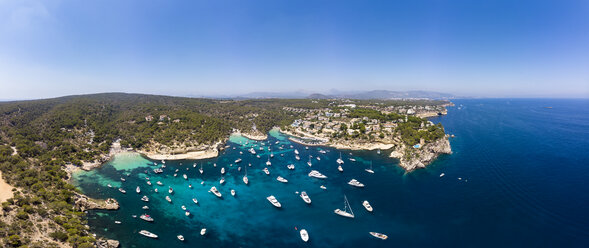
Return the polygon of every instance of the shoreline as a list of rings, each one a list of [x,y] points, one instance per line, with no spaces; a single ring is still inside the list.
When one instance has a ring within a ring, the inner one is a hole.
[[[255,134],[242,132],[239,130],[235,130],[230,134],[233,135],[237,135],[242,136],[249,139],[253,140],[260,141],[268,139],[268,135],[266,134],[259,133]]]
[[[369,143],[353,143],[355,144],[349,143],[335,142],[325,141],[325,139],[308,134],[304,133],[301,134],[305,136],[297,135],[287,130],[278,129],[281,133],[290,136],[295,137],[299,139],[305,139],[305,138],[309,139],[319,140],[324,143],[313,144],[307,143],[300,140],[293,139],[289,138],[289,140],[303,145],[312,146],[323,146],[330,147],[338,149],[357,150],[378,150],[376,149],[387,150],[392,148],[395,146],[392,144],[387,144],[379,142]]]

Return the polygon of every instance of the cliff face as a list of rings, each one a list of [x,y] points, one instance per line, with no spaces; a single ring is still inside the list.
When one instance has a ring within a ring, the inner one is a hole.
[[[80,194],[77,194],[73,197],[75,197],[75,206],[79,208],[82,211],[94,209],[96,209],[115,210],[119,208],[119,204],[118,203],[115,199],[111,198],[105,199],[107,200],[102,200],[92,199],[84,195]]]
[[[405,145],[397,146],[393,151],[390,156],[399,159],[400,161],[399,165],[407,171],[411,171],[415,169],[421,168],[425,168],[429,164],[435,160],[440,154],[450,154],[452,153],[449,141],[447,137],[444,137],[433,142],[425,144],[419,148],[407,147]]]

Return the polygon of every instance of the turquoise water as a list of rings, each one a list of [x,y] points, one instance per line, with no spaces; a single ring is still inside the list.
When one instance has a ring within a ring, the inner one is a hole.
[[[589,184],[585,183],[589,175],[589,100],[524,100],[494,99],[490,100],[455,100],[456,107],[451,107],[447,116],[431,119],[443,123],[448,133],[457,135],[451,141],[454,154],[442,156],[428,168],[407,173],[397,166],[397,161],[375,151],[341,151],[345,161],[343,174],[337,171],[338,149],[311,146],[307,151],[303,146],[289,142],[285,136],[273,131],[263,147],[271,146],[274,154],[269,176],[262,172],[269,152],[257,150],[261,142],[244,144],[247,139],[233,136],[228,143],[231,147],[216,158],[196,161],[167,161],[163,174],[153,174],[154,162],[139,156],[118,157],[96,170],[75,174],[75,184],[90,196],[99,198],[114,197],[121,203],[119,211],[90,211],[88,219],[94,233],[121,241],[121,247],[355,247],[420,247],[424,246],[445,247],[586,247],[589,243]],[[357,218],[349,219],[335,215],[332,210],[343,207],[345,194]],[[295,227],[308,229],[310,241],[303,244]],[[143,228],[157,234],[161,237],[155,241],[136,233]],[[329,177],[324,180],[311,178],[306,175],[313,168]],[[282,209],[276,209],[264,198],[273,194],[282,204]],[[311,205],[305,204],[295,192],[305,190],[313,201]],[[367,185],[364,189],[354,188],[346,184],[352,177]],[[384,241],[373,238],[368,231],[384,232],[390,238]],[[155,220],[152,224],[131,216],[149,213]],[[217,186],[223,195],[222,200],[207,192],[211,186]],[[375,211],[369,214],[361,205],[362,200],[369,200]],[[219,185],[221,166],[226,168],[225,185]],[[172,204],[165,201],[168,186],[173,187]],[[309,155],[322,157],[320,162],[313,158],[313,167],[306,166]],[[242,181],[247,163],[250,184],[246,186]],[[246,151],[252,144],[260,156],[260,160]],[[291,144],[300,152],[301,161],[295,161]],[[372,160],[375,175],[364,172]],[[290,180],[286,184],[275,181],[278,175]],[[186,217],[181,205],[186,206],[193,215]],[[201,175],[194,163],[202,164],[205,172]],[[200,236],[199,232],[204,226],[209,230],[206,236]],[[139,200],[144,195],[149,196],[151,202],[145,203]],[[285,167],[291,162],[297,166],[292,172]],[[176,239],[177,234],[185,235],[185,243]],[[115,188],[120,186],[128,191],[123,195]],[[146,184],[145,176],[150,177],[153,187]],[[231,188],[237,190],[236,198],[230,195]],[[243,158],[243,163],[233,164],[236,158]],[[327,150],[328,154],[319,154],[318,149]],[[195,196],[199,202],[197,206],[191,201]],[[134,193],[139,184],[142,194]],[[144,205],[150,206],[150,210],[140,209]],[[156,186],[158,179],[165,186]],[[115,219],[121,221],[121,225],[114,224]],[[178,168],[178,177],[172,176]],[[181,178],[186,172],[188,180]],[[319,189],[324,184],[328,190]],[[357,162],[348,161],[352,156]]]

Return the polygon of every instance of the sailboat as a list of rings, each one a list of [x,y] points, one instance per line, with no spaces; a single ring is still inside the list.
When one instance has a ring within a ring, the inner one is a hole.
[[[200,174],[203,174],[204,170],[203,171],[202,163],[199,170]]]
[[[336,161],[337,163],[341,165],[342,164],[345,162],[342,160],[341,152],[340,151],[340,156]]]
[[[312,166],[311,157],[310,155],[309,157],[309,161],[307,162],[308,166],[312,167],[310,166]]]
[[[245,173],[245,174],[243,178],[243,182],[247,185],[249,181],[247,175],[247,168],[246,166]]]
[[[270,158],[268,155],[268,159],[266,163],[267,166],[271,166]]]
[[[344,209],[345,210],[338,209],[334,210],[334,213],[344,217],[350,218],[354,218],[354,215],[350,205],[349,204],[349,203],[346,196],[344,195],[345,202]],[[349,212],[347,211],[348,209],[349,211]]]
[[[370,167],[369,169],[366,169],[364,170],[370,173],[373,174],[374,172],[372,168],[372,162],[371,160]]]

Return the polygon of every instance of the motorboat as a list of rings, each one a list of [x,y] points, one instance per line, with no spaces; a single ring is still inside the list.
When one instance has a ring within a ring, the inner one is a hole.
[[[188,186],[189,188],[193,188],[192,184],[189,184]]]
[[[275,179],[278,181],[283,183],[287,183],[288,181],[288,180],[280,176],[279,176]]]
[[[149,210],[149,207],[147,206],[143,206],[142,209],[147,210]]]
[[[369,232],[369,234],[375,237],[380,239],[385,240],[389,237],[388,236],[384,234],[375,232]]]
[[[124,178],[120,178],[121,181],[124,182],[127,180]]]
[[[149,198],[147,196],[143,196],[141,199],[142,201],[147,202],[149,201]]]
[[[188,178],[186,174],[183,174],[183,177],[186,181],[187,179]]]
[[[165,198],[170,204],[172,202],[171,198],[168,196],[166,196]]]
[[[361,183],[357,180],[355,179],[351,179],[348,183],[349,185],[357,187],[364,187],[365,185]]]
[[[223,168],[225,167],[221,168],[221,173],[222,175],[225,174],[225,168]]]
[[[336,161],[337,163],[341,165],[342,164],[345,162],[343,161],[341,156],[341,152],[340,151],[340,156]]]
[[[236,193],[234,189],[231,189],[231,195],[234,196],[235,196]]]
[[[309,157],[309,161],[307,162],[308,166],[312,167],[310,166],[312,166],[311,157],[310,155]]]
[[[300,236],[303,241],[306,242],[309,240],[309,236],[307,231],[305,229],[301,229],[300,232]]]
[[[119,221],[114,221],[115,224],[121,224],[123,222]]]
[[[324,154],[328,153],[324,150],[319,150],[319,153]]]
[[[289,164],[288,166],[287,164],[287,168],[290,170],[294,170],[295,169],[295,165],[293,164]]]
[[[271,166],[270,158],[268,156],[268,159],[266,163],[267,166]]]
[[[371,160],[370,167],[369,169],[365,169],[365,171],[367,171],[369,173],[374,174],[374,172],[372,168],[372,162]]]
[[[270,173],[268,169],[269,168],[264,168],[263,170],[266,175],[269,175]]]
[[[218,191],[216,187],[212,186],[214,187],[211,187],[210,192],[214,194],[216,196],[220,198],[222,197],[222,194]]]
[[[295,148],[294,152],[297,156],[299,153],[300,152],[296,149]]]
[[[373,210],[372,206],[370,205],[368,201],[364,200],[362,204],[368,212],[372,212]]]
[[[220,180],[220,184],[223,184],[225,182],[225,178],[223,176]]]
[[[443,177],[445,174],[446,173],[441,173],[439,177]]]
[[[271,204],[277,208],[281,208],[281,205],[273,195],[271,195],[267,197],[267,199]]]
[[[198,204],[198,200],[196,198],[192,198],[192,201],[196,204]]]
[[[249,151],[250,153],[255,155],[256,153],[255,149],[253,147],[249,149]]]
[[[204,236],[206,233],[207,229],[206,228],[202,228],[200,232],[201,236]]]
[[[139,234],[140,234],[147,237],[155,239],[159,238],[157,237],[159,236],[155,234],[145,230],[141,230],[140,232],[139,230]]]
[[[170,193],[168,194],[173,194],[174,191],[173,190],[170,186],[168,192]]]
[[[147,185],[151,186],[153,184],[149,181],[145,182],[147,183]]]
[[[295,155],[295,159],[298,160],[300,160],[300,157],[297,155]]]
[[[337,165],[339,166],[337,168],[339,172],[343,172],[343,169],[341,165]]]
[[[321,161],[321,158],[318,156],[315,158],[319,161]]]
[[[202,163],[201,166],[199,169],[200,174],[203,174],[204,171],[202,167]]]
[[[185,211],[185,216],[189,216],[190,215],[190,211],[188,210]]]
[[[303,191],[300,193],[300,197],[304,200],[305,203],[310,204],[311,204],[311,200],[310,198],[305,191]]]
[[[233,162],[237,163],[236,164],[241,162],[242,160],[243,159],[239,158]]]
[[[158,193],[158,189],[156,187],[154,190],[155,193]]]
[[[320,188],[324,190],[326,190],[326,187],[323,185],[321,185]]]
[[[247,169],[246,167],[245,174],[243,177],[243,182],[247,185],[249,182],[247,175]]]
[[[124,194],[127,192],[123,189],[121,188],[117,189],[122,193]]]
[[[187,209],[185,205],[182,205],[181,208],[182,210],[186,211]]]
[[[356,162],[356,159],[352,158],[349,158],[350,161],[355,162]]]
[[[312,170],[308,175],[310,177],[318,178],[319,179],[324,179],[328,177],[322,174],[316,170]]]
[[[349,218],[354,218],[354,215],[352,210],[350,206],[346,196],[344,195],[345,202],[344,203],[344,208],[343,210],[339,209],[334,210],[334,213],[341,216]]]
[[[177,237],[180,241],[184,241],[185,240],[183,235],[177,235]]]
[[[153,222],[154,220],[152,217],[146,214],[144,214],[140,216],[140,220],[141,219],[148,222]]]
[[[163,186],[163,183],[161,181],[157,181],[156,184],[160,186]]]
[[[107,184],[108,187],[111,188],[112,188],[112,185],[111,184]]]

